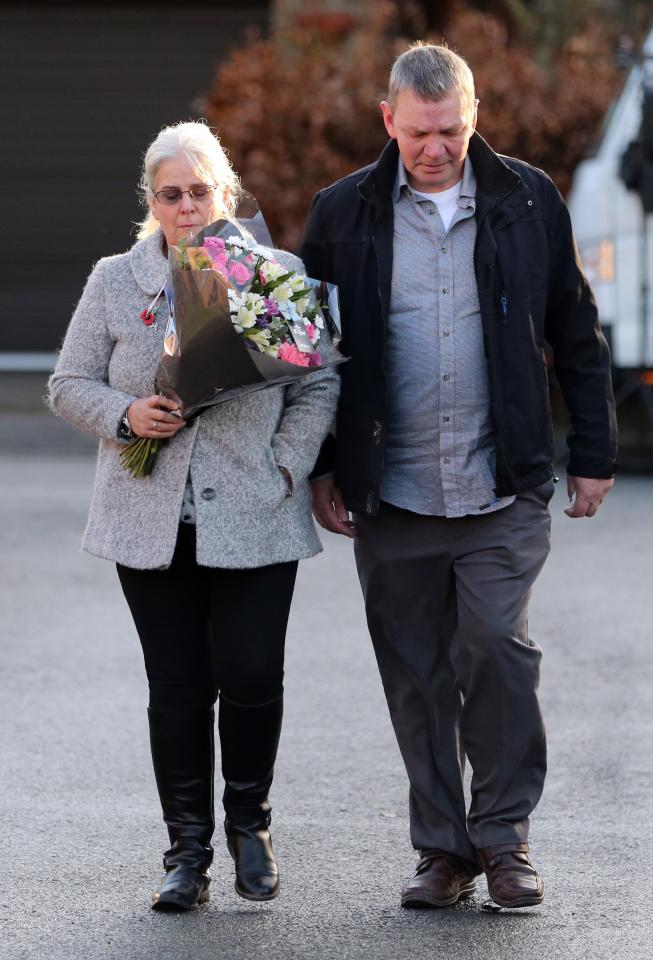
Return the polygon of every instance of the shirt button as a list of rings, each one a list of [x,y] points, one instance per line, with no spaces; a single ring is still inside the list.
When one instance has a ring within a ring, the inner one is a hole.
[[[450,331],[449,330],[445,330],[444,329],[443,334],[444,337],[448,337],[450,333]]]
[[[206,487],[201,491],[201,495],[202,499],[207,500],[211,500],[216,497],[216,493],[215,489]]]
[[[449,464],[450,462],[450,458],[448,457],[444,457],[443,459],[443,463],[445,464]]]
[[[450,379],[450,375],[448,374],[444,374],[443,376],[443,380],[446,381],[447,381]]]
[[[446,253],[447,251],[447,247],[442,245],[441,250],[442,253]]]
[[[447,294],[448,292],[448,288],[443,286],[442,291],[443,294]]]
[[[447,417],[446,415],[442,417],[443,422],[449,422],[450,419],[448,415]]]

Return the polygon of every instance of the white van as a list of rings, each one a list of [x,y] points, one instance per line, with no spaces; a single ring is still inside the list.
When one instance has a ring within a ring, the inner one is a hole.
[[[602,136],[596,153],[577,167],[568,201],[575,234],[584,266],[598,302],[601,323],[611,346],[617,393],[624,397],[630,393],[653,385],[653,214],[644,214],[641,199],[637,193],[627,190],[620,176],[621,159],[630,142],[637,137],[640,129],[642,96],[645,82],[653,84],[653,30],[643,44],[641,60],[631,68],[621,93],[607,115]],[[653,397],[650,402],[653,413]]]

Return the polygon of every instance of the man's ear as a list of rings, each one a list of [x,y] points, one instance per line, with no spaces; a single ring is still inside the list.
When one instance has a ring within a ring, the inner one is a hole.
[[[384,123],[388,133],[391,138],[396,139],[396,133],[394,125],[392,110],[390,105],[387,101],[383,101],[380,103],[380,107],[382,114]]]

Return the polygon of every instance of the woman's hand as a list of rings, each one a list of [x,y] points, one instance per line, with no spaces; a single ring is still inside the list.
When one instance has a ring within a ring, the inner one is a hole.
[[[132,431],[138,437],[156,438],[167,439],[173,437],[187,423],[181,417],[177,403],[164,396],[155,395],[136,400],[129,407],[127,414]]]

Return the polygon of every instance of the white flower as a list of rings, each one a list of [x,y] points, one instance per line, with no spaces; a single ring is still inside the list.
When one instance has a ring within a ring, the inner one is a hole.
[[[267,282],[273,281],[277,279],[288,271],[275,261],[266,260],[261,266],[260,269]]]
[[[308,307],[310,303],[310,299],[308,296],[295,301],[295,306],[299,314],[303,314]]]
[[[247,309],[254,312],[258,315],[264,314],[266,310],[264,299],[261,295],[249,292],[245,298],[245,305]]]
[[[256,323],[256,314],[254,310],[248,309],[246,305],[240,307],[237,313],[236,319],[238,324],[243,328],[247,329],[253,327]]]
[[[248,335],[248,340],[251,340],[259,346],[265,348],[269,346],[270,334],[269,330],[263,329]]]
[[[293,294],[293,290],[289,283],[285,282],[276,287],[270,294],[270,298],[278,302],[290,300]]]
[[[288,281],[294,292],[303,289],[305,285],[305,281],[303,277],[297,274],[293,274]]]

